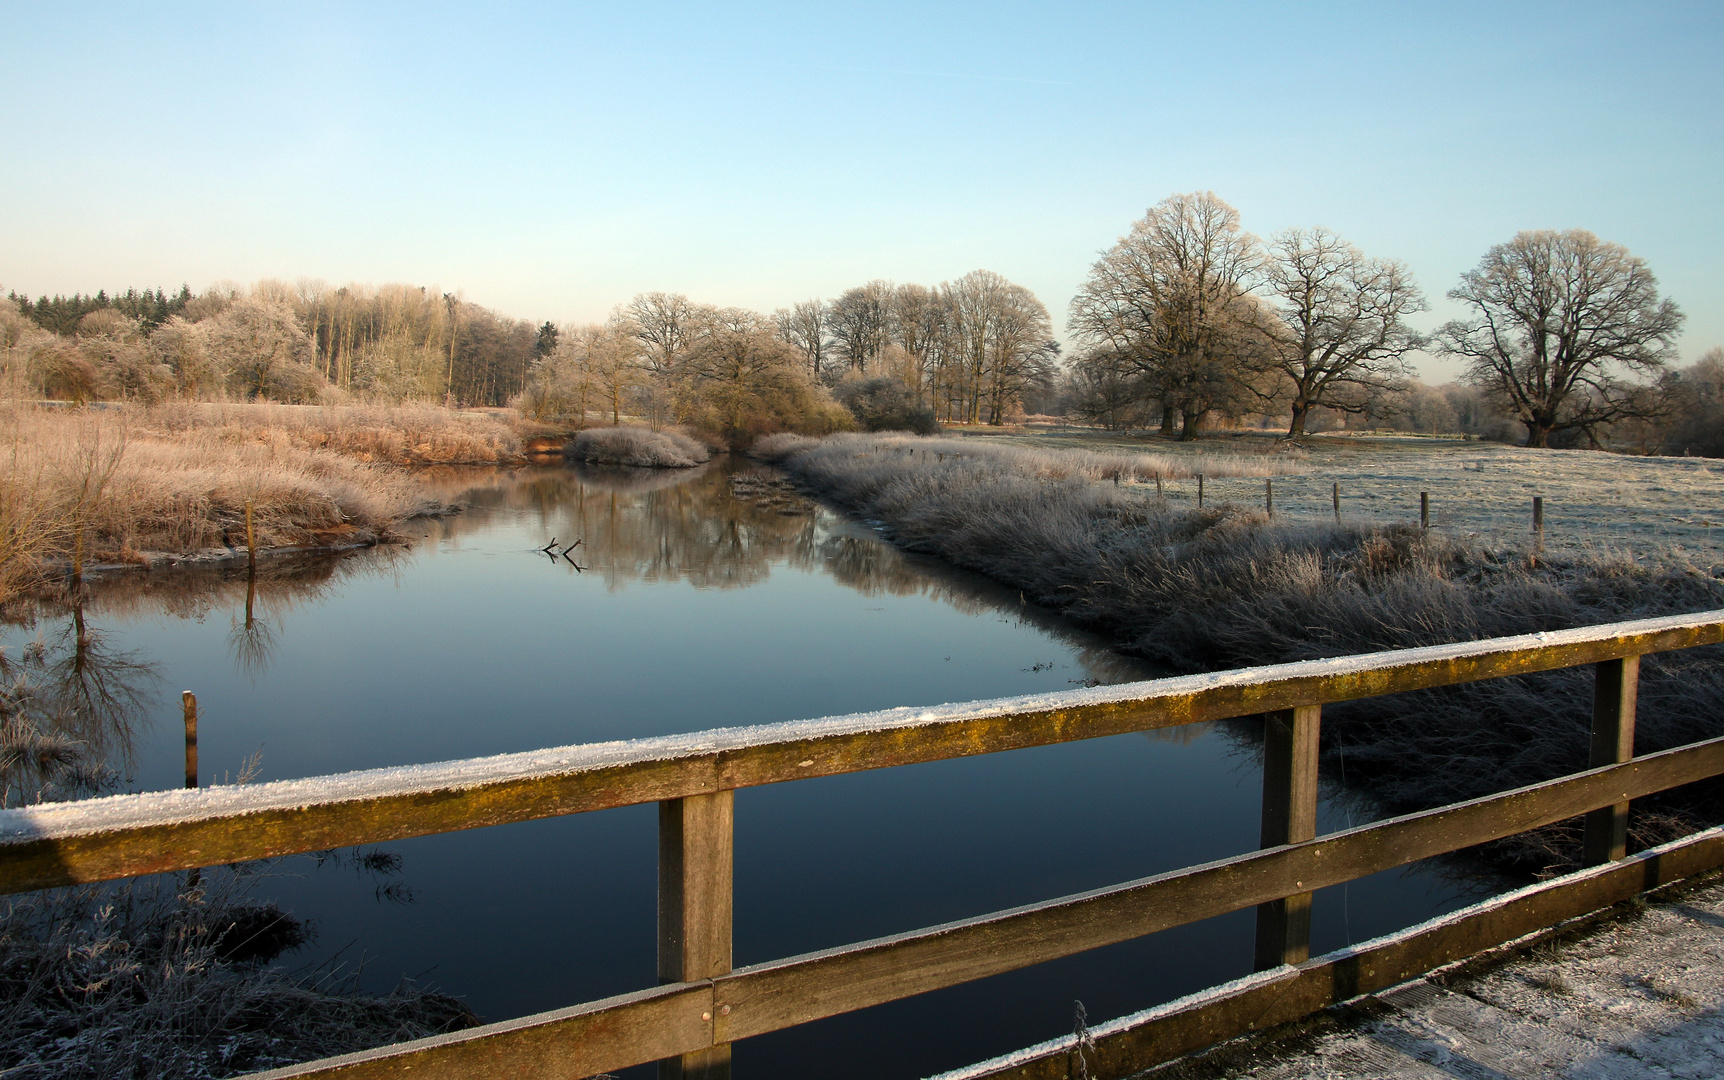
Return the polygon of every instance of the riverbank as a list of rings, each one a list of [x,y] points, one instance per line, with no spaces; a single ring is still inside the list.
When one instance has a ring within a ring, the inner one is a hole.
[[[406,467],[436,464],[524,464],[520,426],[498,413],[456,411],[420,405],[314,407],[177,402],[148,409],[60,410],[15,405],[0,411],[0,601],[39,587],[54,578],[95,569],[221,561],[255,550],[330,550],[379,543],[407,518],[449,511],[407,473]]]
[[[1724,581],[1718,568],[1670,553],[1570,552],[1546,555],[1467,542],[1408,524],[1273,520],[1257,506],[1176,504],[1148,484],[1097,482],[1124,467],[1120,457],[966,441],[960,452],[930,451],[936,442],[894,435],[765,440],[758,451],[815,493],[874,523],[907,550],[930,553],[1024,591],[1026,598],[1112,636],[1124,650],[1183,671],[1204,671],[1413,647],[1724,607]],[[1325,710],[1325,775],[1360,787],[1391,809],[1426,809],[1585,768],[1592,673],[1572,670],[1397,696]],[[1716,648],[1644,659],[1636,749],[1644,753],[1719,734],[1724,719],[1724,665]],[[1711,790],[1637,804],[1630,828],[1637,847],[1659,842],[1715,816],[1724,803]],[[1566,825],[1502,842],[1487,855],[1520,871],[1540,874],[1573,864],[1578,828]],[[1263,476],[1282,462],[1242,456],[1187,467],[1193,473]]]

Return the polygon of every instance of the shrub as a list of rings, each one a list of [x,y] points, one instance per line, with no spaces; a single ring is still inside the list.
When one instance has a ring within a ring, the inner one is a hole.
[[[704,445],[684,435],[668,430],[655,431],[638,427],[588,428],[578,433],[568,452],[571,457],[591,463],[662,468],[685,468],[697,465],[710,459],[711,451]]]
[[[880,376],[872,378],[850,380],[839,385],[834,392],[838,401],[848,408],[864,431],[905,431],[921,435],[930,435],[940,430],[933,409],[912,399],[902,380],[891,376]]]

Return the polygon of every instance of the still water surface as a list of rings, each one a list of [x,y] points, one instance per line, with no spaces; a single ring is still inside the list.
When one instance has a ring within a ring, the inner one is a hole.
[[[114,689],[135,692],[139,705],[105,734],[132,790],[179,787],[183,773],[178,691],[198,693],[203,782],[237,774],[254,758],[264,780],[918,704],[924,705],[1154,677],[1158,673],[1022,603],[1017,593],[893,549],[862,525],[768,485],[770,470],[723,459],[691,472],[542,468],[431,473],[430,480],[465,513],[415,525],[412,547],[263,562],[255,581],[236,570],[140,575],[96,587],[82,608],[85,672],[108,668]],[[1260,780],[1249,734],[1207,725],[747,790],[736,795],[735,962],[752,963],[1094,888],[1252,849],[1257,843]],[[282,859],[256,889],[317,928],[301,960],[363,964],[362,985],[383,992],[406,976],[463,998],[485,1020],[504,1019],[654,984],[656,810],[646,806],[394,843],[397,873],[359,871],[352,860]],[[737,1045],[738,1076],[921,1076],[1070,1031],[1078,999],[1093,1020],[1123,1014],[1249,971],[1253,915],[1246,912]],[[1321,952],[1476,900],[1485,887],[1442,867],[1414,867],[1318,894],[1312,946]],[[38,636],[53,649],[73,648],[75,613],[55,612],[0,637],[13,650]],[[1325,796],[1322,831],[1362,820],[1357,803]],[[555,536],[582,568],[537,551]]]

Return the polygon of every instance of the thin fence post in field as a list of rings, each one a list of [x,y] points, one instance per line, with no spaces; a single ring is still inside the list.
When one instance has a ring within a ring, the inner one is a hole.
[[[1533,500],[1533,530],[1535,537],[1535,544],[1537,549],[1542,551],[1544,540],[1544,501],[1542,496],[1535,496]]]
[[[1629,761],[1633,758],[1633,747],[1639,667],[1639,656],[1603,661],[1595,665],[1595,688],[1589,764],[1592,768]],[[1583,865],[1590,866],[1623,859],[1626,854],[1626,832],[1629,804],[1625,802],[1594,810],[1586,815],[1583,849]]]
[[[1420,495],[1420,524],[1422,529],[1429,529],[1429,493],[1421,490]]]
[[[706,980],[731,972],[732,960],[734,791],[726,790],[659,802],[658,917],[658,975],[660,984]],[[659,1080],[729,1080],[732,1049],[726,1041],[710,1048],[659,1061]],[[702,1019],[721,1030],[719,1019],[707,1013]]]
[[[1162,476],[1158,470],[1155,474],[1155,480],[1158,499],[1163,497],[1163,483]]]
[[[198,778],[199,774],[197,739],[198,707],[196,697],[190,690],[182,691],[182,699],[185,737],[185,788],[195,788],[199,786]]]
[[[1332,497],[1334,517],[1337,523],[1340,521],[1341,517],[1339,493],[1339,485],[1337,481],[1332,484]]]
[[[1264,714],[1263,784],[1261,846],[1267,848],[1314,839],[1316,826],[1318,759],[1321,705],[1312,705]],[[1312,894],[1307,892],[1257,905],[1255,968],[1260,971],[1308,960]]]
[[[1272,479],[1265,479],[1265,495],[1266,515],[1271,518],[1273,517],[1273,498]]]
[[[1197,496],[1197,504],[1200,509],[1204,505],[1204,476],[1200,472],[1197,476],[1198,485]]]

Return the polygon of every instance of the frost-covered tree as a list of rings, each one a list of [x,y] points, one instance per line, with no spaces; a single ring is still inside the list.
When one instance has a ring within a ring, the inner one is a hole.
[[[1642,397],[1620,378],[1624,372],[1652,376],[1665,367],[1684,317],[1673,302],[1659,297],[1654,277],[1642,259],[1586,230],[1520,232],[1512,241],[1493,247],[1447,296],[1471,309],[1471,318],[1446,323],[1435,335],[1438,351],[1468,360],[1468,380],[1490,393],[1525,428],[1528,446],[1546,447],[1554,433],[1575,429],[1589,430],[1643,412]]]

